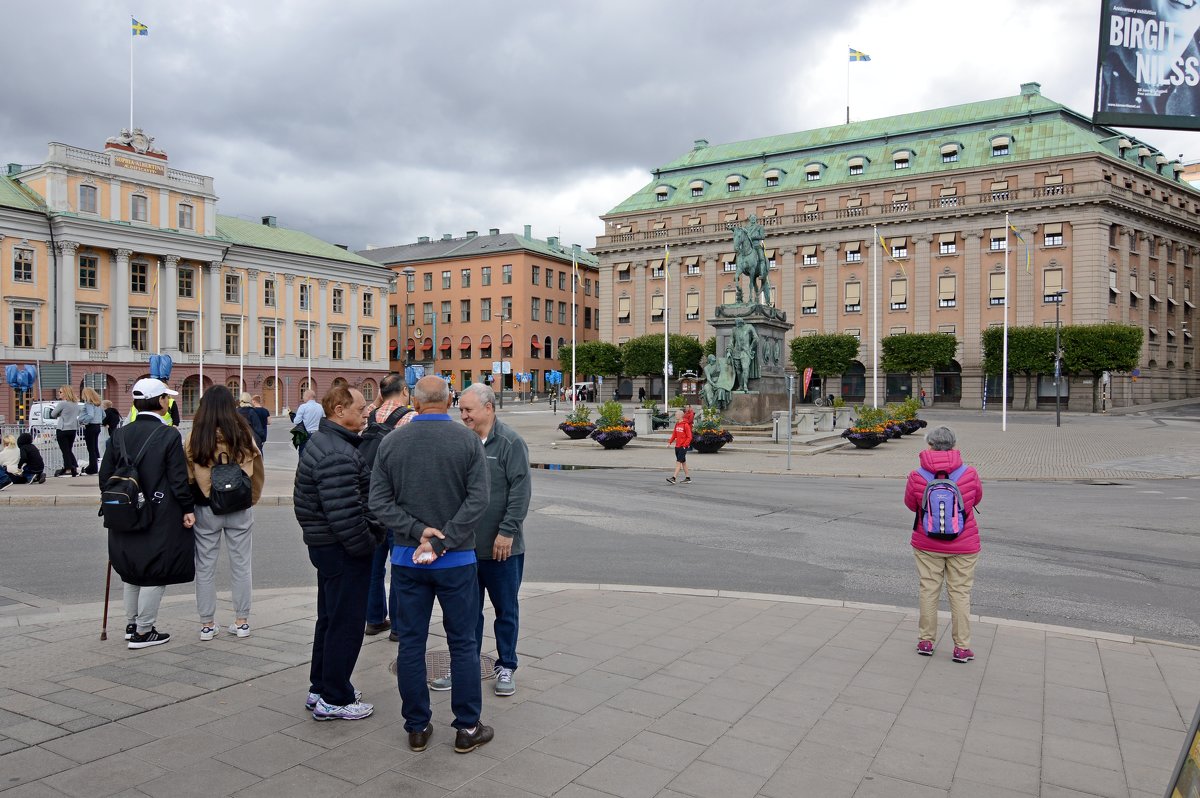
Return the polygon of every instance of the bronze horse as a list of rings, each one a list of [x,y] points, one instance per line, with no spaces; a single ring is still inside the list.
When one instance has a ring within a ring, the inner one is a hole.
[[[771,290],[768,278],[769,266],[762,244],[765,234],[754,215],[750,216],[746,225],[733,228],[733,241],[736,258],[735,290],[738,301],[744,302],[740,276],[747,275],[749,279],[750,296],[753,302],[761,301],[762,304],[771,305]]]

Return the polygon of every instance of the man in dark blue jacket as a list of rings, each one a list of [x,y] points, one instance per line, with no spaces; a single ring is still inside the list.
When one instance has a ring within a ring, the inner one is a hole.
[[[353,688],[351,678],[361,647],[373,551],[383,541],[383,530],[374,523],[367,508],[369,473],[358,448],[364,420],[365,400],[359,391],[340,386],[332,388],[322,399],[323,417],[307,444],[297,466],[294,488],[294,511],[318,577],[317,615],[310,670],[310,689],[305,704],[316,720],[359,720],[373,713],[373,705],[361,701],[361,693]]]

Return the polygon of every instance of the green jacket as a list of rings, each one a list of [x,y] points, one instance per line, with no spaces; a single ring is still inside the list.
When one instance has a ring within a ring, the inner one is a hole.
[[[527,514],[531,495],[531,482],[528,449],[526,443],[516,431],[504,424],[497,418],[484,445],[490,485],[490,500],[486,510],[476,526],[476,555],[478,559],[491,560],[495,537],[499,534],[513,539],[511,555],[524,554],[523,523]]]

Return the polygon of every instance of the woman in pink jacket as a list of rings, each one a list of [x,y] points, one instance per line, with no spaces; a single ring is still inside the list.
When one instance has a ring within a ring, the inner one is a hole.
[[[978,529],[973,512],[982,499],[982,486],[976,469],[963,464],[961,453],[955,449],[956,437],[950,428],[939,426],[926,434],[929,449],[919,454],[921,470],[911,472],[906,484],[905,505],[917,515],[911,540],[919,578],[919,603],[920,609],[918,654],[932,657],[937,631],[937,611],[943,584],[946,585],[951,614],[951,632],[954,644],[952,661],[964,663],[975,658],[970,646],[970,596],[980,544]],[[958,533],[951,538],[929,536],[920,523],[922,506],[928,479],[922,470],[935,477],[953,477],[961,496],[965,522]],[[962,467],[961,473],[953,476]]]

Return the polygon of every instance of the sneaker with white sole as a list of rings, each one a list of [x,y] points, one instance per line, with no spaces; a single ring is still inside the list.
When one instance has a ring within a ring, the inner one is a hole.
[[[128,644],[128,648],[134,650],[155,646],[167,643],[170,638],[170,634],[158,632],[153,626],[152,629],[143,634],[134,633]]]
[[[308,692],[305,703],[305,709],[311,712],[316,706],[320,699],[319,693]],[[356,689],[354,695],[355,702],[361,701],[362,695],[362,691]]]
[[[495,672],[495,677],[496,681],[494,691],[497,696],[512,696],[515,692],[515,684],[513,670],[496,665]]]
[[[312,711],[313,718],[318,721],[341,720],[359,720],[369,717],[374,711],[374,705],[356,700],[353,704],[341,706],[330,705],[320,698]]]
[[[202,641],[212,641],[219,633],[219,627],[215,623],[203,624],[199,634],[199,639]]]
[[[429,689],[436,691],[450,691],[452,688],[452,680],[451,675],[449,672],[442,676],[434,679],[429,682]]]
[[[248,623],[240,624],[233,623],[228,628],[229,633],[235,635],[240,638],[250,637],[250,627]]]

